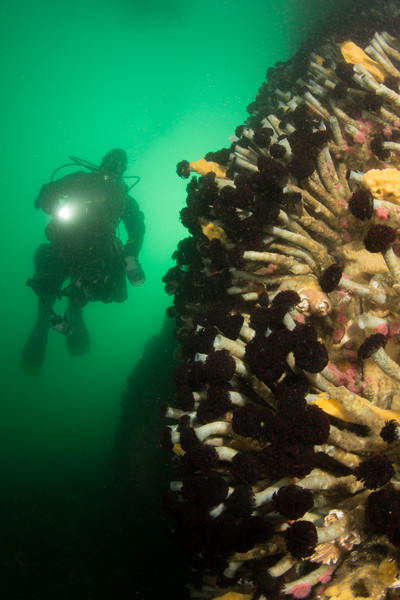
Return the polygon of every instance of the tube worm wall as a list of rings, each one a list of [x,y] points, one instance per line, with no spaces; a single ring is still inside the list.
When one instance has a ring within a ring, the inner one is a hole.
[[[174,406],[164,406],[161,413],[170,423],[163,431],[160,444],[173,451],[174,480],[165,498],[165,508],[174,519],[174,533],[203,581],[191,587],[191,597],[252,600],[288,597],[346,600],[358,597],[378,599],[390,597],[399,584],[396,558],[400,539],[400,393],[400,249],[398,238],[400,223],[400,11],[384,1],[385,16],[374,14],[366,21],[355,22],[345,32],[308,45],[297,58],[268,71],[268,82],[261,87],[246,123],[236,129],[231,146],[195,162],[181,161],[177,172],[185,178],[196,172],[187,186],[188,196],[180,218],[191,235],[180,242],[174,256],[177,264],[164,277],[167,292],[175,297],[168,314],[176,319],[181,361],[173,374],[176,387]]]

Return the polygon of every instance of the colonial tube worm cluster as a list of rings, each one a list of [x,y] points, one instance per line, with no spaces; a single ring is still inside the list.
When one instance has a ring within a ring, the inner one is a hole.
[[[179,176],[190,178],[186,203],[179,216],[190,235],[177,245],[175,266],[163,277],[167,291],[174,299],[168,315],[176,319],[180,361],[174,373],[176,390],[174,406],[162,406],[162,415],[169,421],[162,433],[161,444],[171,451],[174,480],[165,498],[165,509],[174,519],[174,535],[191,558],[194,570],[202,577],[191,588],[192,598],[236,600],[274,599],[284,597],[347,600],[358,597],[378,599],[389,598],[400,584],[397,556],[400,543],[400,240],[400,21],[395,14],[381,26],[378,19],[353,24],[352,30],[317,43],[298,60],[275,66],[249,110],[250,118],[234,132],[230,146],[194,162],[182,161],[177,168]]]

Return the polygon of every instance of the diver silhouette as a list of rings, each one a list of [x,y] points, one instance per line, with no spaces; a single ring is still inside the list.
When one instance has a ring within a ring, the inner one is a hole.
[[[38,312],[35,324],[23,348],[20,367],[28,374],[35,375],[39,373],[45,359],[48,335],[50,327],[66,335],[67,348],[72,356],[80,356],[89,352],[90,344],[89,334],[82,315],[82,309],[89,301],[122,302],[128,298],[126,277],[134,287],[143,284],[146,278],[138,259],[145,231],[144,217],[137,203],[129,194],[130,188],[121,180],[127,167],[127,155],[123,149],[113,149],[104,156],[99,167],[85,161],[71,157],[75,163],[85,167],[88,171],[76,171],[53,182],[54,172],[50,182],[43,185],[34,204],[35,208],[42,210],[52,218],[46,228],[46,236],[49,242],[39,246],[34,255],[35,275],[27,283],[38,295]],[[68,306],[64,317],[58,316],[53,308],[54,302],[64,296],[68,297]],[[117,226],[122,219],[128,238],[124,246],[117,235]],[[68,286],[63,286],[68,279]]]

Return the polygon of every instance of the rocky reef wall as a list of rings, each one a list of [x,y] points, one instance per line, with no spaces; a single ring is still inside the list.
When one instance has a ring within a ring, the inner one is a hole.
[[[180,360],[173,373],[174,399],[161,409],[168,423],[161,436],[161,445],[171,452],[173,477],[164,500],[165,511],[174,519],[174,536],[188,556],[199,580],[188,585],[193,599],[258,600],[285,597],[341,600],[395,597],[398,582],[400,531],[399,441],[400,437],[400,245],[400,8],[396,2],[355,3],[343,17],[328,21],[305,43],[293,59],[270,68],[247,117],[223,148],[195,161],[183,160],[177,166],[178,175],[188,179],[186,204],[179,215],[189,234],[173,253],[177,264],[164,277],[165,286],[173,301],[168,313],[175,322]]]

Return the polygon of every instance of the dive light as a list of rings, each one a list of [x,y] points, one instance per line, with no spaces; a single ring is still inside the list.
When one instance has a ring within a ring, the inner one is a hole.
[[[55,214],[56,218],[63,222],[70,222],[77,219],[78,217],[82,217],[82,213],[87,213],[90,201],[86,200],[81,200],[77,198],[65,197],[59,199],[59,205],[56,210]]]

